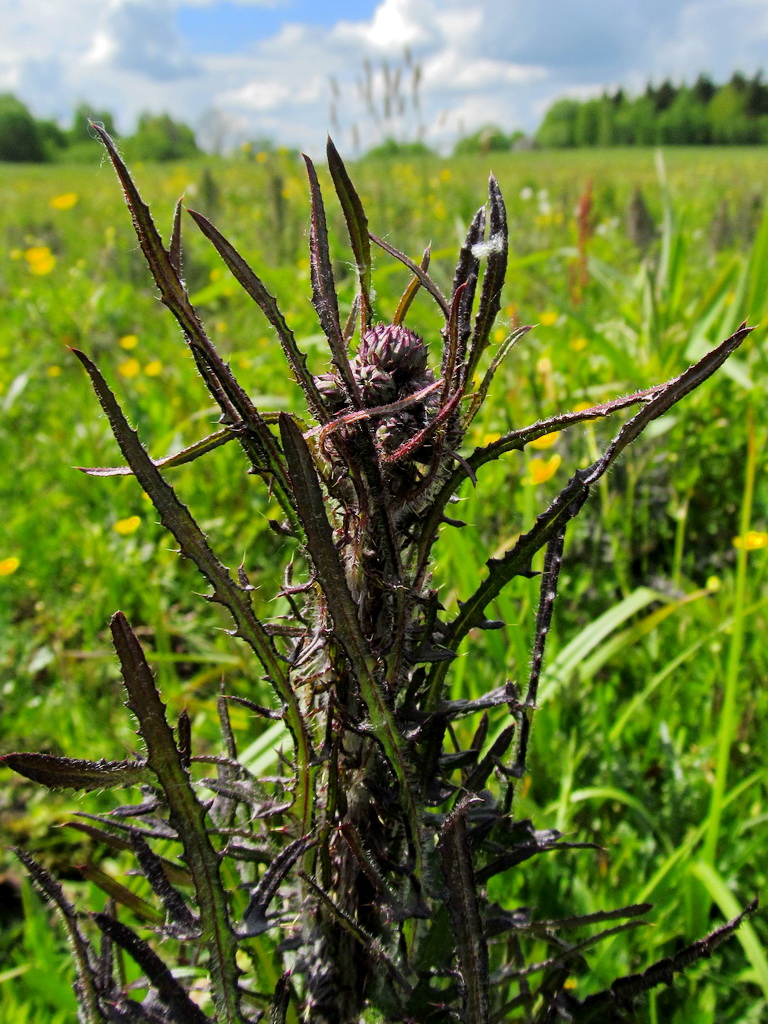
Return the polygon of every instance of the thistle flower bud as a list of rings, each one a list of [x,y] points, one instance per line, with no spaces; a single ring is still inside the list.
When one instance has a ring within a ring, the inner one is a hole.
[[[356,358],[358,365],[372,364],[392,375],[395,381],[399,383],[412,377],[423,374],[427,366],[427,349],[423,340],[411,330],[400,325],[389,325],[379,324],[367,330],[362,336]]]
[[[314,379],[316,385],[328,409],[334,413],[338,412],[346,405],[346,397],[339,378],[335,374],[329,373],[317,375]]]
[[[364,406],[370,408],[388,403],[394,400],[397,388],[392,375],[374,364],[366,364],[353,367],[354,376],[359,386]]]

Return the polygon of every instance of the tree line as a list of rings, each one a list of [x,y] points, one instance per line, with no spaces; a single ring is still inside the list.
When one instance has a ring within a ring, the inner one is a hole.
[[[605,146],[694,145],[751,145],[768,143],[768,83],[763,82],[760,72],[749,78],[737,71],[725,85],[717,85],[705,75],[700,75],[692,86],[674,84],[667,79],[658,86],[649,84],[643,94],[631,98],[622,89],[587,100],[566,98],[556,101],[548,110],[535,136],[536,144],[543,147],[567,148]]]
[[[760,71],[750,78],[737,71],[725,85],[718,85],[702,73],[691,86],[664,81],[658,87],[650,83],[641,95],[631,96],[621,89],[587,100],[560,98],[548,110],[532,139],[517,131],[508,134],[496,125],[488,125],[456,141],[454,155],[535,147],[568,148],[608,146],[699,145],[752,145],[768,143],[768,87]],[[0,161],[32,162],[92,160],[98,152],[90,135],[89,120],[103,124],[111,135],[117,135],[113,115],[82,102],[75,111],[69,127],[63,127],[55,121],[36,119],[24,103],[12,94],[0,94]],[[201,152],[192,128],[166,114],[145,113],[140,116],[134,133],[120,138],[123,151],[129,159],[155,161],[185,159]],[[432,152],[423,140],[406,142],[389,137],[365,155],[412,157]]]
[[[77,106],[69,127],[63,127],[55,121],[35,118],[26,105],[11,93],[0,94],[0,161],[41,163],[59,160],[75,161],[100,159],[101,151],[90,135],[89,121],[101,123],[111,135],[117,136],[113,115],[107,111],[98,110],[84,103]],[[127,157],[133,160],[159,161],[185,159],[200,152],[193,130],[185,124],[175,120],[166,114],[143,113],[139,116],[135,132],[131,135],[121,137],[121,146]]]

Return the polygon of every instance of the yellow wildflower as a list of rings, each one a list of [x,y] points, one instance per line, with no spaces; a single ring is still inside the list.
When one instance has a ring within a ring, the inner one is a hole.
[[[720,590],[722,586],[722,583],[719,577],[714,574],[707,579],[706,584],[706,589],[711,592],[714,593]]]
[[[0,576],[8,576],[16,572],[20,565],[20,559],[14,555],[0,560]]]
[[[69,210],[77,204],[79,198],[77,193],[69,192],[51,198],[49,204],[51,208],[62,211]]]
[[[732,539],[734,547],[739,548],[743,547],[748,551],[760,549],[768,545],[768,533],[757,531],[748,531],[745,537],[738,536]]]
[[[267,162],[268,158],[268,154],[263,151],[259,151],[256,156],[257,163],[263,164]]]
[[[139,338],[134,334],[129,334],[120,338],[118,344],[125,350],[133,350],[138,344]]]
[[[494,341],[498,343],[502,343],[507,336],[507,330],[502,327],[497,327],[494,331]]]
[[[570,349],[575,352],[583,351],[588,345],[588,339],[582,337],[578,337],[570,340],[568,344]]]
[[[443,182],[447,182],[451,180],[452,176],[451,171],[446,168],[440,171],[440,178]]]
[[[542,326],[553,326],[557,321],[560,315],[555,311],[546,311],[541,314],[539,319]]]
[[[121,363],[118,367],[118,371],[124,378],[134,378],[141,372],[141,366],[138,360],[134,358],[131,358]]]
[[[132,534],[139,528],[141,521],[140,516],[135,515],[116,521],[113,525],[113,530],[122,536],[126,536]]]
[[[562,458],[559,454],[555,453],[549,459],[533,458],[529,464],[528,469],[529,473],[526,483],[533,485],[537,485],[545,482],[552,478],[561,464]]]
[[[47,375],[50,377],[58,377],[61,373],[61,366],[54,364],[49,366],[47,370]]]
[[[146,364],[144,368],[144,373],[148,376],[153,377],[158,376],[162,373],[163,365],[160,360],[155,359]]]
[[[55,266],[56,260],[48,246],[34,246],[24,250],[24,256],[26,260],[30,271],[35,274],[40,276],[45,275],[51,272]]]
[[[555,444],[560,434],[560,431],[556,431],[544,435],[530,442],[530,447],[541,450],[546,449]]]

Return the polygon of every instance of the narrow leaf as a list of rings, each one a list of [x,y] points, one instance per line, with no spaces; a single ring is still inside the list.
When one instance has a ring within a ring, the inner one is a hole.
[[[322,398],[306,363],[307,357],[299,348],[294,335],[278,306],[275,297],[271,295],[263,283],[239,253],[206,217],[192,210],[187,210],[202,232],[211,242],[236,280],[258,305],[276,332],[297,382],[302,388],[312,415],[321,422],[327,422],[328,416]]]
[[[200,918],[201,943],[208,949],[212,994],[219,1018],[227,1024],[240,1024],[238,969],[235,962],[236,944],[229,923],[227,900],[219,875],[219,859],[209,840],[203,808],[196,796],[165,714],[165,709],[140,646],[125,617],[117,611],[110,623],[114,645],[120,659],[124,682],[129,695],[129,706],[139,721],[141,734],[147,746],[148,765],[157,776],[168,803],[170,824],[175,829],[184,848],[184,858],[192,876]]]
[[[86,864],[77,866],[84,879],[94,884],[113,900],[128,909],[138,918],[153,925],[163,925],[164,915],[152,905],[111,876],[92,864]]]
[[[414,276],[406,288],[399,302],[392,320],[393,324],[398,325],[402,324],[413,301],[421,285],[419,278]],[[428,271],[431,255],[431,247],[428,245],[423,254],[420,267],[425,273]]]
[[[175,206],[171,239],[169,250],[169,259],[179,281],[182,279],[182,259],[181,236],[181,221],[182,199],[179,199]]]
[[[505,206],[496,178],[491,174],[489,181],[489,236],[486,242],[479,244],[485,248],[487,259],[479,305],[468,353],[465,380],[471,380],[483,352],[487,346],[492,328],[501,306],[501,294],[506,274],[508,247],[508,230]],[[477,246],[473,252],[477,254]]]
[[[290,997],[290,971],[286,971],[280,977],[275,988],[269,1014],[269,1024],[286,1024],[287,1018],[287,1013]]]
[[[101,139],[121,183],[139,243],[164,303],[172,312],[182,329],[193,354],[197,366],[210,392],[221,408],[224,420],[233,426],[240,421],[245,427],[237,436],[255,471],[261,475],[267,474],[274,484],[277,498],[290,521],[295,521],[279,450],[264,420],[234,376],[228,364],[221,358],[205,332],[201,321],[191,302],[170,254],[165,248],[149,211],[108,133],[99,125],[92,126]]]
[[[186,940],[199,934],[199,924],[180,894],[171,884],[167,876],[165,862],[151,848],[144,838],[136,831],[131,831],[131,844],[144,874],[154,893],[161,901],[169,921]]]
[[[363,330],[369,328],[372,318],[371,287],[371,255],[368,231],[368,221],[358,194],[354,187],[344,164],[333,142],[328,137],[326,150],[328,166],[346,223],[352,249],[356,263],[361,300],[361,319]]]
[[[690,944],[673,955],[657,962],[643,972],[619,978],[606,990],[589,996],[581,1003],[575,1000],[569,1000],[568,1010],[573,1014],[571,1019],[582,1024],[606,1020],[611,1008],[630,1006],[635,998],[660,984],[670,984],[676,974],[703,958],[710,957],[716,948],[731,937],[741,923],[758,910],[756,898],[738,915],[712,932],[703,939]]]
[[[598,460],[586,469],[578,470],[546,510],[538,516],[532,529],[520,537],[515,545],[500,557],[488,560],[489,574],[476,591],[463,605],[448,629],[445,646],[454,651],[471,627],[473,621],[515,576],[529,572],[534,554],[548,543],[580,511],[592,487],[607,471],[620,454],[642,431],[646,426],[706,380],[738,347],[752,330],[743,324],[737,332],[679,376],[656,388],[645,406],[626,422]],[[446,672],[446,666],[444,662],[432,671],[428,707],[435,706]]]
[[[450,316],[450,305],[436,284],[423,269],[406,255],[395,248],[385,241],[369,231],[369,236],[372,241],[390,255],[397,259],[411,271],[430,295],[434,298],[447,320]]]
[[[55,905],[64,924],[77,973],[78,1000],[81,1013],[81,1024],[101,1024],[104,1020],[98,1000],[94,952],[80,930],[74,906],[67,900],[61,887],[50,874],[25,851],[15,847],[13,851],[28,872],[38,890]]]
[[[212,1020],[194,1003],[181,985],[173,976],[168,968],[147,943],[128,927],[108,914],[95,912],[91,916],[100,929],[117,945],[131,956],[143,971],[167,1011],[170,1024],[213,1024]]]
[[[153,460],[153,464],[159,468],[169,468],[189,463],[237,437],[230,429],[223,429],[198,441],[176,453],[158,460]],[[118,467],[77,467],[82,472],[90,476],[99,477],[127,476],[133,475],[133,471],[128,465]]]
[[[114,762],[102,760],[96,762],[44,754],[19,752],[0,756],[0,763],[14,771],[50,789],[68,789],[88,791],[143,784],[152,777],[144,761],[124,761]]]
[[[249,902],[243,918],[245,929],[243,935],[249,937],[258,936],[273,926],[267,915],[269,905],[277,893],[279,887],[288,872],[301,855],[314,844],[315,840],[305,836],[289,844],[272,860],[258,884],[251,892]]]
[[[296,696],[289,683],[287,671],[262,623],[254,614],[248,594],[234,580],[212,551],[203,532],[149,457],[98,369],[83,353],[75,351],[88,373],[125,459],[160,514],[161,522],[175,537],[183,554],[195,564],[214,589],[214,597],[229,610],[235,621],[237,635],[246,641],[262,663],[270,681],[286,710],[285,720],[292,733],[297,750],[299,788],[297,799],[300,826],[305,834],[310,830],[312,808],[309,740]]]

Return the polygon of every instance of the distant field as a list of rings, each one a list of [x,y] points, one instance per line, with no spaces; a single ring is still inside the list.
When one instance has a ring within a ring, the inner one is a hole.
[[[447,286],[468,219],[484,200],[488,170],[497,175],[508,205],[512,257],[503,299],[504,321],[539,324],[512,355],[475,430],[477,444],[514,425],[635,390],[677,374],[746,319],[758,328],[732,363],[655,427],[602,487],[569,538],[541,711],[534,724],[532,774],[516,813],[603,849],[572,852],[505,875],[494,896],[507,906],[532,905],[542,918],[589,912],[648,899],[655,927],[619,934],[587,956],[589,970],[573,983],[581,995],[675,950],[675,936],[695,940],[766,888],[768,835],[768,645],[768,504],[765,328],[768,322],[768,149],[708,150],[535,152],[443,160],[362,163],[351,168],[374,231],[417,260],[431,242],[434,276]],[[226,620],[198,596],[200,581],[177,557],[133,479],[91,479],[71,467],[116,465],[120,455],[71,347],[81,348],[99,363],[154,457],[168,454],[215,430],[215,419],[173,319],[155,298],[112,170],[97,166],[0,167],[0,750],[37,749],[80,757],[120,757],[136,743],[107,636],[106,619],[120,607],[138,628],[171,708],[189,708],[199,744],[217,744],[215,699],[222,677],[230,691],[264,701],[258,671],[222,629]],[[328,359],[309,300],[306,181],[301,163],[280,152],[236,161],[132,168],[166,238],[177,198],[209,215],[265,279],[319,373]],[[447,607],[473,590],[472,570],[525,528],[550,491],[612,435],[609,423],[576,428],[486,471],[490,506],[467,486],[459,514],[470,526],[447,537],[435,577]],[[267,528],[275,507],[230,445],[172,473],[174,484],[230,567],[242,561],[262,585],[255,602],[267,610],[291,548]],[[278,346],[259,311],[240,292],[189,218],[184,241],[187,283],[213,338],[261,409],[302,411]],[[0,853],[0,871],[10,879],[0,934],[0,1024],[65,1024],[74,1014],[62,944],[46,925],[48,912],[26,894],[27,925],[16,916],[17,871],[10,854]],[[638,1019],[660,1024],[755,1023],[768,1015],[768,925],[760,916],[716,957],[652,998]],[[454,695],[471,696],[527,671],[533,591],[519,580],[495,609],[506,629],[483,635],[451,673]],[[91,854],[68,830],[49,829],[86,801],[50,797],[4,772],[0,789],[2,847],[24,841],[57,868]],[[375,277],[378,317],[390,319],[409,273],[380,252]],[[341,219],[327,194],[341,300],[348,310],[354,284]],[[655,229],[643,253],[626,226],[633,193],[639,186]],[[437,322],[427,297],[418,296],[408,322],[429,340]],[[256,738],[245,710],[232,718],[243,746]]]

